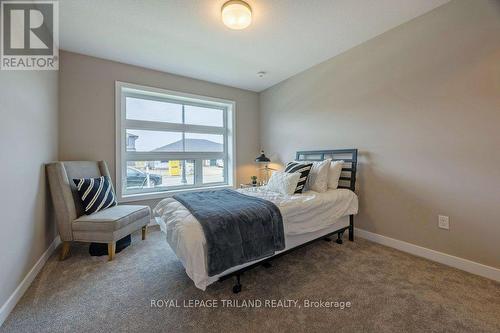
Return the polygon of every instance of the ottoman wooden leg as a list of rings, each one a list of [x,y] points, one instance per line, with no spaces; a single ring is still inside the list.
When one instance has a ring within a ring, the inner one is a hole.
[[[112,261],[113,260],[115,256],[116,246],[116,242],[112,242],[108,243],[108,261]]]
[[[142,240],[145,240],[146,238],[147,230],[147,226],[143,226],[145,227],[142,227]]]

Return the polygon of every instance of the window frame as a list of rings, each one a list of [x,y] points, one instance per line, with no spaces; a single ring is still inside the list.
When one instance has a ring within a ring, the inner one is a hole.
[[[119,202],[128,202],[169,197],[177,193],[224,188],[233,188],[236,179],[235,146],[235,116],[236,102],[229,100],[168,90],[118,81],[115,81],[115,107],[116,161],[115,165],[116,173],[116,194]],[[126,193],[123,186],[127,173],[127,161],[139,160],[141,161],[162,160],[166,159],[195,160],[194,185],[169,186],[168,191],[163,187],[146,192]],[[224,152],[127,152],[126,131],[129,126],[136,130],[172,131],[177,132],[192,133],[215,134],[223,135],[224,141]],[[132,120],[126,120],[126,97],[140,98],[201,107],[215,107],[223,110],[223,127],[150,121]],[[195,162],[215,158],[224,160],[224,182],[203,184],[203,164]]]

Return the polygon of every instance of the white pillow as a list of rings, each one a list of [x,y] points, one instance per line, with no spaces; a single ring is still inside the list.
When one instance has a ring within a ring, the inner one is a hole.
[[[339,178],[340,178],[344,161],[335,161],[330,163],[330,166],[328,176],[328,188],[331,189],[337,189],[339,184]]]
[[[274,171],[266,186],[266,190],[276,192],[287,195],[292,195],[295,191],[300,178],[301,173],[289,173],[278,171]]]
[[[327,191],[328,187],[328,175],[331,163],[331,159],[325,159],[327,160],[313,162],[313,165],[310,172],[306,183],[305,190],[311,190],[322,193]]]

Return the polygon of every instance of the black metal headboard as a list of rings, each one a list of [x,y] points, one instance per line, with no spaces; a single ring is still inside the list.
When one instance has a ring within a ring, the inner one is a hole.
[[[346,188],[355,191],[356,176],[357,162],[357,157],[358,149],[340,149],[336,150],[327,150],[305,151],[298,151],[296,154],[296,161],[319,161],[324,160],[330,158],[334,161],[344,161],[342,172],[339,183],[339,188]]]

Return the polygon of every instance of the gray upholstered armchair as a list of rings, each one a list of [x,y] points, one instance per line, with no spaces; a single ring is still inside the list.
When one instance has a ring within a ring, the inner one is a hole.
[[[77,178],[91,178],[110,175],[105,161],[64,161],[46,164],[46,167],[52,199],[54,205],[59,234],[63,243],[59,259],[64,260],[69,254],[71,241],[107,243],[109,260],[113,260],[116,248],[116,241],[142,228],[142,240],[146,238],[147,226],[150,221],[150,210],[149,206],[129,205],[117,205],[90,215],[84,215],[84,211],[73,180]]]

